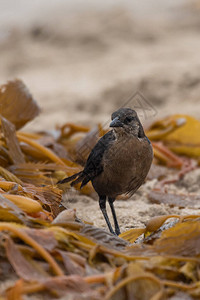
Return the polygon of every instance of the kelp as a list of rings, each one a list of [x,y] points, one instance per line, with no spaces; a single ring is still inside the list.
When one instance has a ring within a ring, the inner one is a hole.
[[[161,141],[166,147],[172,151],[177,154],[195,158],[199,161],[200,153],[200,138],[199,134],[200,128],[200,121],[191,116],[178,114],[176,115],[169,116],[152,124],[146,132],[147,136],[153,141],[157,142]]]
[[[19,129],[38,115],[40,111],[40,109],[37,103],[28,90],[24,83],[21,80],[17,79],[0,86],[0,114],[5,118],[15,125],[16,129]]]
[[[18,292],[20,296],[42,292],[48,294],[49,300],[56,295],[58,298],[68,294],[69,284],[71,296],[81,298],[80,285],[82,282],[88,292],[88,299],[100,299],[103,294],[104,299],[126,299],[127,295],[137,295],[137,299],[150,299],[154,297],[158,299],[166,298],[180,290],[189,295],[199,297],[199,277],[198,273],[199,265],[199,235],[200,223],[199,218],[192,216],[190,220],[187,215],[174,226],[162,232],[158,238],[154,237],[153,242],[140,244],[125,244],[122,246],[113,248],[112,240],[107,239],[107,246],[98,236],[94,239],[95,231],[100,229],[93,227],[89,230],[94,233],[92,237],[83,233],[84,223],[80,229],[72,230],[65,222],[65,228],[59,226],[44,225],[37,229],[12,223],[1,222],[0,230],[4,230],[4,242],[0,247],[6,248],[3,257],[7,264],[11,264],[16,274],[15,284],[2,292],[3,299],[9,299],[9,294],[15,289],[17,284],[21,283],[22,287]],[[111,235],[106,230],[101,230],[101,236]],[[115,237],[117,241],[121,238]],[[150,230],[147,225],[146,230]],[[25,242],[26,247],[22,246]],[[176,216],[167,216],[171,218]]]
[[[114,299],[118,300],[135,299],[142,300],[149,299],[154,300],[169,299],[180,294],[182,299],[200,299],[200,277],[199,273],[200,261],[200,215],[174,215],[157,216],[149,219],[143,228],[134,228],[126,231],[118,237],[83,220],[78,219],[75,210],[65,210],[61,203],[63,190],[67,193],[71,186],[67,182],[63,187],[56,184],[58,180],[80,171],[95,143],[108,130],[100,125],[93,127],[67,123],[51,132],[30,133],[21,131],[23,126],[37,116],[40,110],[36,102],[22,81],[14,80],[0,87],[0,190],[0,300],[22,300],[30,297],[53,299]],[[198,208],[199,195],[172,194],[162,187],[168,183],[177,182],[188,172],[197,167],[199,159],[199,121],[189,116],[175,115],[156,122],[147,130],[147,135],[153,143],[155,158],[150,178],[156,180],[156,184],[148,196],[150,202],[171,206]],[[81,193],[92,195],[94,191],[90,183],[80,191],[80,185],[74,186]]]

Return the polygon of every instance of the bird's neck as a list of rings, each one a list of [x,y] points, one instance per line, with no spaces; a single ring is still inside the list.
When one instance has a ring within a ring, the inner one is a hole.
[[[130,132],[128,132],[121,128],[117,128],[117,130],[114,129],[114,133],[117,140],[122,139],[138,138],[136,137],[138,136]]]

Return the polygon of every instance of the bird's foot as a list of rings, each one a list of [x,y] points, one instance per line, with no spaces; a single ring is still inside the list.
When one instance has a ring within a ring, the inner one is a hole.
[[[114,230],[109,229],[111,234],[116,235],[117,235],[115,231],[114,233]]]
[[[120,235],[121,233],[119,229],[115,229],[115,232],[113,229],[109,229],[111,234],[115,235],[116,236]]]
[[[121,234],[120,230],[121,229],[117,228],[115,229],[115,233],[117,236]]]

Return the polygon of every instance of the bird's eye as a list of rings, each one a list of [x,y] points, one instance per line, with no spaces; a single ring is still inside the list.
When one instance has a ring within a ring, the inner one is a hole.
[[[133,117],[129,116],[125,118],[124,123],[126,124],[130,123],[133,119]]]

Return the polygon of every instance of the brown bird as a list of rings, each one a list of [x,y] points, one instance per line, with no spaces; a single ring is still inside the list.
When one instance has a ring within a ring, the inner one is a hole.
[[[72,186],[82,181],[81,188],[91,180],[93,186],[99,197],[99,205],[109,229],[111,233],[119,235],[120,231],[113,203],[118,195],[125,194],[131,196],[141,185],[144,181],[147,175],[151,165],[153,157],[153,152],[151,144],[149,140],[145,135],[142,125],[135,111],[129,108],[121,108],[112,114],[112,121],[110,125],[113,129],[106,133],[97,143],[92,150],[87,160],[84,170],[58,182],[60,184],[72,181],[71,186]],[[106,209],[106,199],[107,197],[113,216],[115,228],[115,232],[113,230],[108,217]]]

